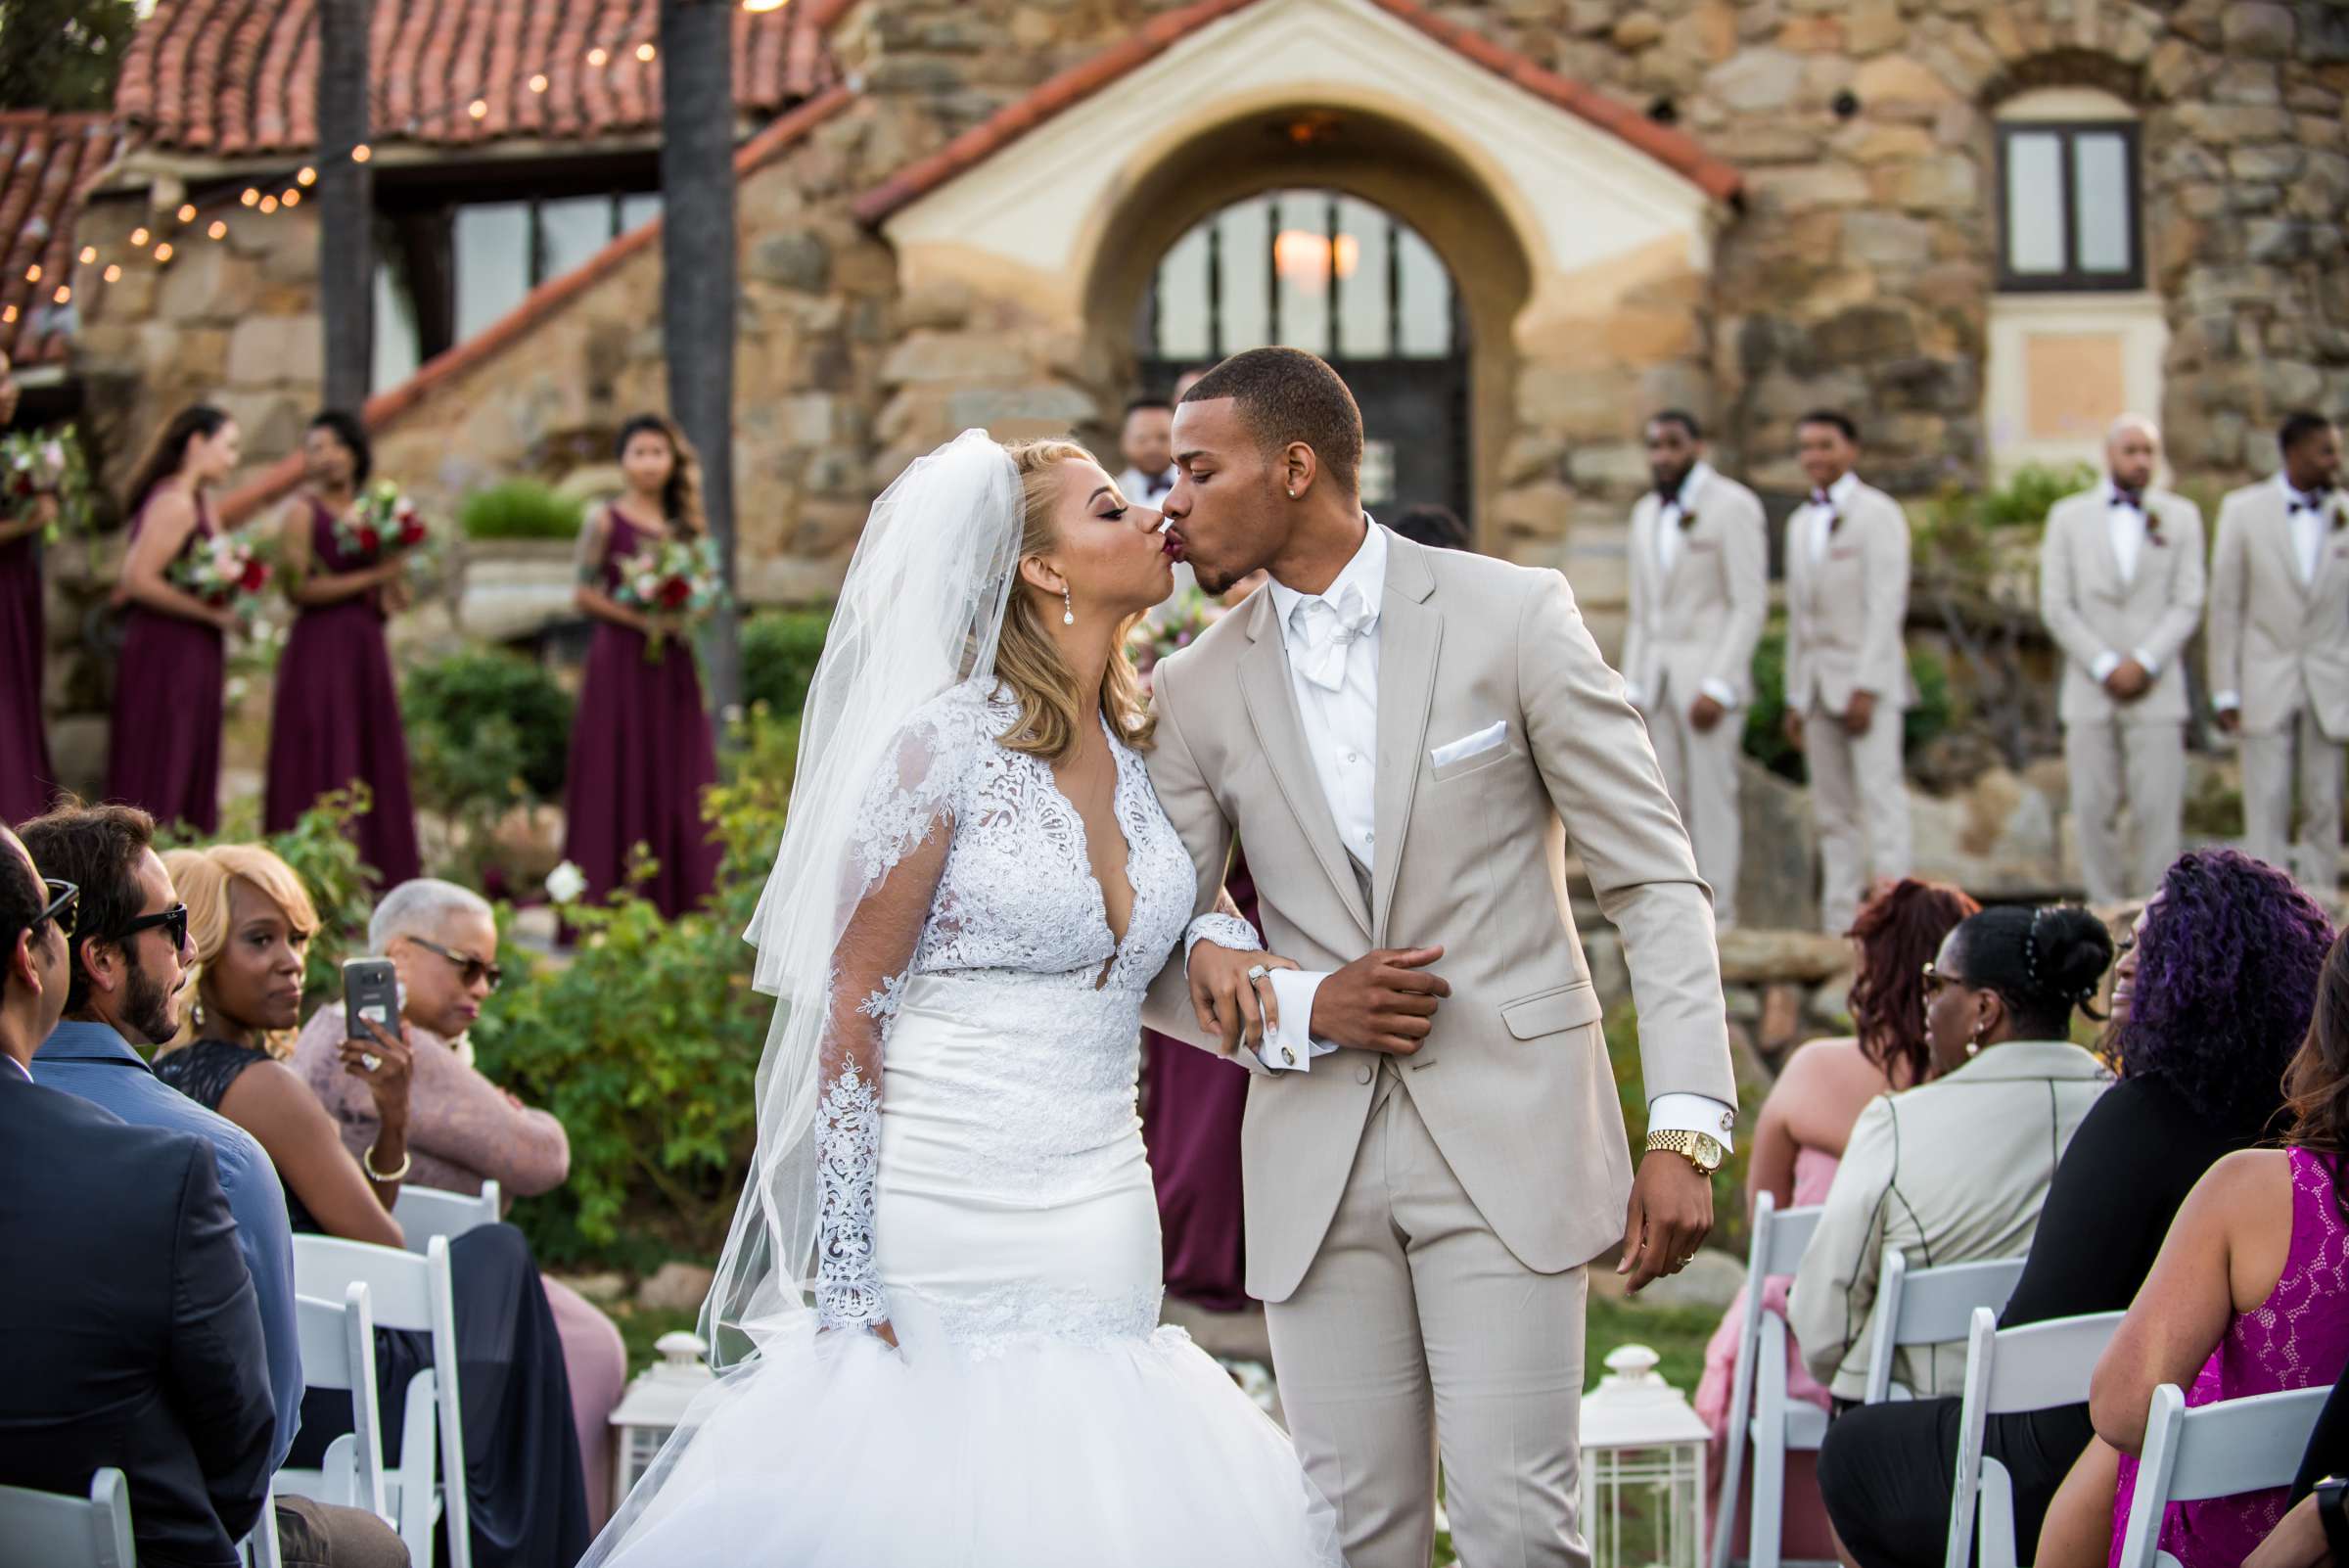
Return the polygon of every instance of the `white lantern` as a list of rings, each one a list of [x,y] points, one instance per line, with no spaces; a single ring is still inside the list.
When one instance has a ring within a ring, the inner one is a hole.
[[[646,1472],[698,1395],[714,1382],[714,1373],[702,1359],[707,1347],[696,1334],[680,1330],[663,1335],[655,1344],[663,1360],[635,1378],[608,1419],[615,1433],[613,1504],[617,1507]]]
[[[1681,1394],[1657,1375],[1658,1354],[1646,1346],[1628,1345],[1605,1357],[1608,1374],[1583,1399],[1581,1416],[1581,1507],[1594,1568],[1695,1568],[1701,1557],[1708,1430]]]

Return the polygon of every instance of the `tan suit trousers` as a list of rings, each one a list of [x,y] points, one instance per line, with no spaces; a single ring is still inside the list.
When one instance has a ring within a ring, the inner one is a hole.
[[[1448,1514],[1461,1562],[1527,1568],[1588,1568],[1589,1557],[1579,1520],[1579,1402],[1583,1385],[1586,1269],[1533,1273],[1498,1240],[1450,1169],[1413,1105],[1395,1058],[1348,1053],[1316,1061],[1313,1072],[1378,1072],[1381,1082],[1331,1228],[1298,1289],[1266,1309],[1284,1414],[1311,1480],[1335,1505],[1348,1568],[1426,1568],[1433,1543],[1436,1454],[1441,1452]]]
[[[1667,789],[1690,838],[1699,873],[1711,889],[1717,929],[1727,930],[1736,924],[1736,890],[1741,854],[1737,763],[1745,718],[1741,709],[1725,712],[1709,732],[1699,732],[1689,721],[1687,710],[1694,699],[1669,689],[1662,704],[1643,713],[1652,746]]]
[[[2303,705],[2289,721],[2274,732],[2242,735],[2240,742],[2246,852],[2284,870],[2328,908],[2338,896],[2343,772],[2343,747],[2323,735],[2311,707]],[[2298,786],[2297,832],[2294,811],[2294,783]]]
[[[1848,931],[1871,883],[1906,876],[1911,865],[1911,840],[1903,763],[1903,714],[1879,702],[1867,730],[1857,738],[1846,733],[1840,715],[1814,705],[1804,722],[1804,742],[1821,867],[1821,925],[1828,934]]]
[[[2069,794],[2087,895],[2092,903],[2104,904],[2150,897],[2179,852],[2187,767],[2183,721],[2129,722],[2113,717],[2066,723],[2063,731]],[[2135,853],[2126,853],[2118,818],[2125,800],[2135,830]]]

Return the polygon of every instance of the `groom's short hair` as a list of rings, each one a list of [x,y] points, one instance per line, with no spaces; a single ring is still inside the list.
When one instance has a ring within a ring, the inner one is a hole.
[[[1295,441],[1311,446],[1329,477],[1350,491],[1356,488],[1364,438],[1359,409],[1343,380],[1327,363],[1308,351],[1271,346],[1236,353],[1214,367],[1183,394],[1183,403],[1230,398],[1267,457]]]

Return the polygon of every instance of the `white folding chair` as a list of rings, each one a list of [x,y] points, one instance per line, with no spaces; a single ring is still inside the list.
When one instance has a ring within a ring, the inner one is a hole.
[[[110,1467],[96,1470],[86,1499],[0,1485],[0,1542],[5,1542],[10,1560],[55,1568],[134,1568],[135,1558],[126,1479],[121,1469]]]
[[[372,1307],[367,1283],[353,1279],[341,1303],[297,1295],[297,1322],[306,1388],[344,1390],[351,1395],[352,1430],[330,1443],[317,1469],[281,1468],[273,1484],[279,1491],[341,1506],[365,1508],[392,1522],[387,1506]]]
[[[2018,1568],[2011,1479],[2002,1462],[1985,1454],[1987,1423],[1991,1416],[2031,1412],[2086,1403],[2095,1364],[2124,1314],[2118,1311],[2048,1320],[2000,1331],[1994,1309],[1979,1306],[1972,1314],[1945,1568],[1967,1568],[1974,1536],[1980,1534],[1978,1568]]]
[[[403,1185],[394,1204],[394,1218],[402,1227],[407,1251],[423,1255],[432,1237],[440,1236],[452,1240],[479,1225],[496,1222],[501,1217],[501,1193],[498,1181],[484,1180],[481,1194],[474,1196],[409,1184]]]
[[[1819,1206],[1777,1210],[1772,1193],[1756,1196],[1733,1381],[1727,1451],[1710,1561],[1713,1568],[1729,1568],[1730,1542],[1749,1438],[1755,1454],[1749,1528],[1749,1561],[1753,1568],[1779,1568],[1786,1453],[1818,1450],[1826,1429],[1826,1413],[1807,1402],[1789,1399],[1786,1379],[1787,1326],[1781,1314],[1764,1309],[1763,1296],[1768,1278],[1794,1272],[1823,1212]]]
[[[2163,1384],[2152,1395],[2143,1449],[2117,1568],[2179,1568],[2178,1559],[2157,1547],[2166,1505],[2289,1485],[2297,1471],[2312,1431],[2333,1390],[2331,1384],[2235,1399],[2189,1409],[2178,1385]]]
[[[245,1540],[238,1544],[238,1556],[245,1568],[282,1568],[281,1546],[275,1517],[276,1496],[276,1480],[273,1476],[258,1519]]]
[[[469,1523],[454,1315],[446,1238],[432,1237],[422,1257],[401,1250],[311,1234],[293,1237],[297,1294],[345,1301],[351,1283],[365,1283],[376,1327],[430,1334],[433,1367],[416,1372],[408,1385],[399,1464],[385,1476],[396,1526],[416,1568],[433,1568],[434,1520],[444,1515],[450,1568],[471,1568]]]
[[[1914,1398],[1916,1392],[1893,1386],[1892,1376],[1899,1350],[1966,1342],[1974,1308],[1988,1306],[1995,1314],[2003,1310],[2023,1268],[2023,1259],[1982,1261],[1912,1269],[1898,1247],[1885,1247],[1870,1329],[1870,1350],[1864,1403],[1876,1404],[1891,1398]]]

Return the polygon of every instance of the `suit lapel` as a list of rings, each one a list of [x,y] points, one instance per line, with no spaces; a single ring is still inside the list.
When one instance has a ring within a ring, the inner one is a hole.
[[[2099,492],[2096,505],[2088,512],[2084,526],[2091,531],[2090,559],[2098,564],[2104,576],[2103,582],[2089,585],[2091,593],[2109,588],[2117,597],[2128,600],[2145,576],[2147,564],[2144,551],[2149,545],[2149,538],[2140,551],[2137,574],[2125,579],[2112,535],[2110,501]]]
[[[2304,609],[2313,594],[2314,583],[2303,580],[2288,511],[2280,496],[2272,491],[2262,496],[2256,521],[2280,563],[2284,579],[2298,597],[2299,603]],[[2325,562],[2320,552],[2317,576],[2322,576]]]
[[[1396,886],[1426,737],[1443,625],[1441,613],[1427,602],[1434,589],[1434,576],[1420,545],[1390,535],[1388,569],[1379,626],[1378,732],[1374,793],[1373,944],[1381,942]]]
[[[1251,643],[1239,660],[1239,682],[1244,706],[1276,784],[1329,880],[1366,938],[1372,924],[1307,746],[1270,591],[1261,589],[1247,628]]]

